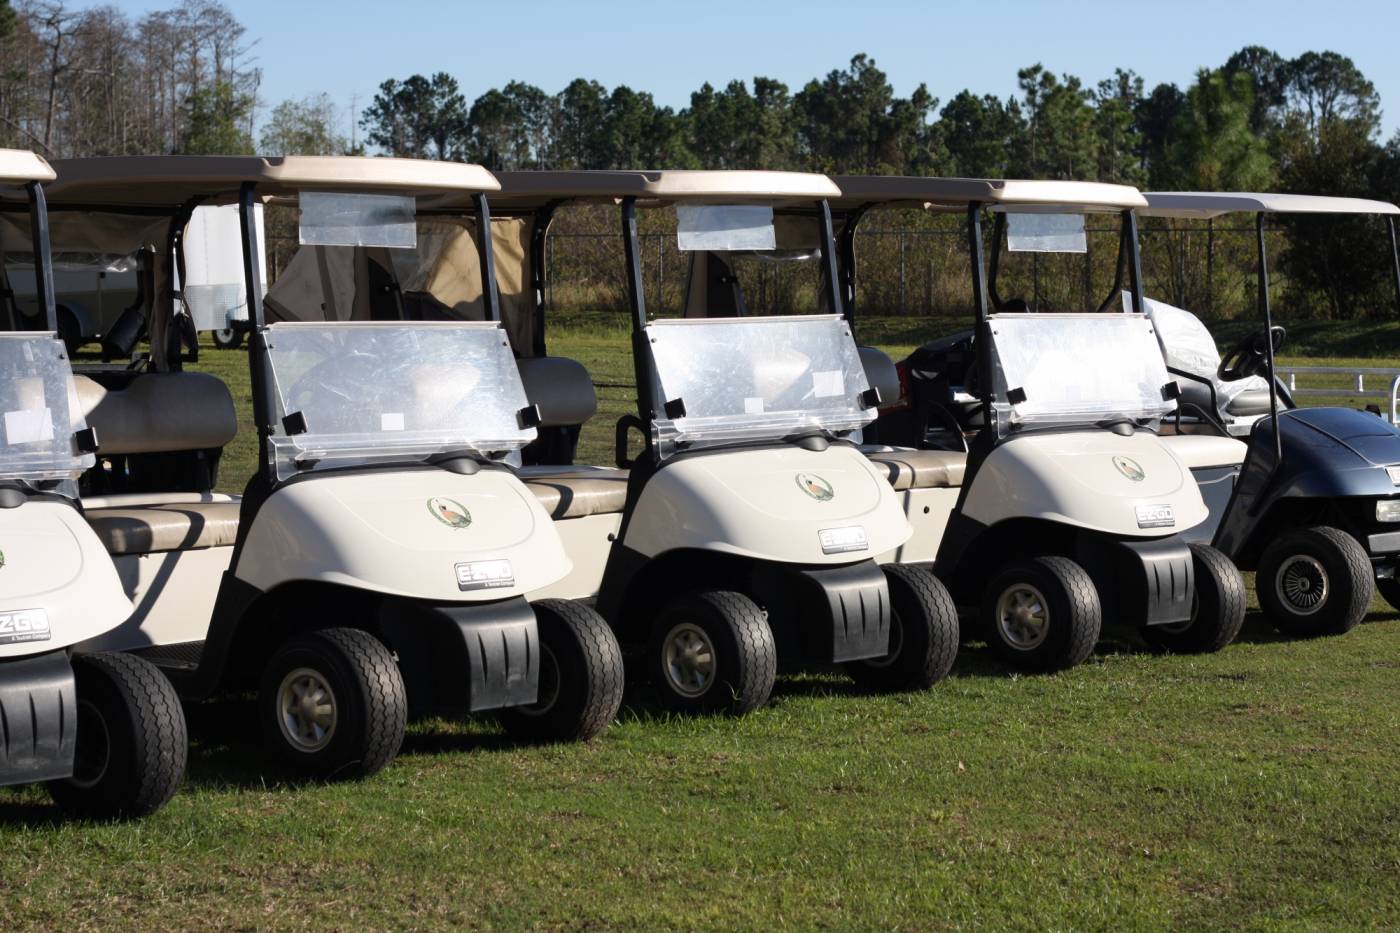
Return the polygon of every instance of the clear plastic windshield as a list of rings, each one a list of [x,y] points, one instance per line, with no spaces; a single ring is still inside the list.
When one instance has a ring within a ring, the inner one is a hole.
[[[268,357],[281,405],[279,431],[271,441],[279,478],[315,467],[346,466],[358,462],[414,460],[454,450],[488,454],[517,450],[535,438],[536,429],[522,427],[520,413],[528,403],[506,335],[499,324],[480,322],[409,323],[344,322],[340,323],[278,323],[266,328]]]
[[[803,429],[820,428],[835,432],[856,429],[872,421],[876,413],[860,401],[868,386],[850,330],[841,318],[835,315],[706,319],[655,320],[645,329],[656,373],[658,406],[669,406],[672,415],[661,414],[653,423],[654,436],[664,457],[679,445],[781,437]]]
[[[70,364],[62,342],[49,333],[13,333],[0,335],[0,432],[4,438],[0,448],[0,478],[34,481],[75,479],[96,462],[93,454],[77,452],[73,435],[87,427],[77,396]]]
[[[1111,417],[1154,420],[1174,409],[1174,403],[1164,398],[1164,388],[1170,381],[1150,318],[1135,314],[1016,314],[991,315],[994,405],[998,427],[1004,432],[1018,425],[1092,423]]]

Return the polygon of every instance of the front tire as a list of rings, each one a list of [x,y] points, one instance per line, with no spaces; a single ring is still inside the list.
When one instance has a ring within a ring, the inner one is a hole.
[[[536,704],[506,709],[498,715],[505,729],[516,738],[536,742],[586,741],[604,730],[615,718],[623,698],[624,677],[622,652],[610,627],[597,612],[578,602],[559,599],[544,599],[533,604],[541,641],[540,688]]]
[[[931,572],[906,565],[891,564],[883,566],[890,594],[890,651],[884,657],[851,662],[846,665],[847,673],[863,688],[874,691],[900,691],[928,689],[948,674],[957,655],[960,637],[956,606],[946,588]]]
[[[649,666],[652,680],[664,705],[679,712],[743,715],[763,705],[770,696],[776,676],[776,645],[764,613],[748,596],[732,591],[702,591],[681,596],[667,604],[655,619],[648,649]]]
[[[402,676],[389,649],[373,635],[356,629],[329,628],[296,635],[277,650],[265,670],[257,703],[266,743],[280,761],[302,775],[326,779],[352,779],[372,775],[391,763],[403,741],[407,718],[407,698]]]
[[[1050,672],[1072,668],[1091,656],[1102,628],[1102,608],[1095,584],[1079,564],[1067,558],[1052,556],[1013,561],[993,577],[985,590],[981,610],[983,624],[989,644],[1002,660],[1016,667],[1037,672]]]
[[[1312,637],[1344,633],[1355,627],[1367,613],[1375,590],[1374,572],[1367,554],[1352,536],[1335,527],[1315,526],[1287,533],[1268,546],[1261,556],[1256,573],[1257,594],[1264,613],[1281,633],[1294,637]]]
[[[73,656],[77,703],[77,733],[73,777],[47,783],[50,794],[61,808],[74,815],[97,820],[138,817],[155,812],[171,799],[184,777],[188,752],[186,721],[178,695],[164,674],[148,661],[130,654],[98,653]]]
[[[1233,642],[1243,625],[1246,606],[1246,594],[1243,580],[1238,570],[1223,553],[1207,545],[1191,544],[1195,585],[1191,618],[1184,624],[1143,626],[1143,637],[1156,648],[1177,653],[1208,653],[1218,651]]]

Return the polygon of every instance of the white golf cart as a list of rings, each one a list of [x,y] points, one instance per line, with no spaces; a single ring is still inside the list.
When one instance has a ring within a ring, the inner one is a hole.
[[[771,172],[578,172],[501,172],[502,191],[492,199],[504,227],[496,235],[516,244],[517,268],[502,275],[521,284],[513,330],[531,398],[539,402],[547,433],[523,470],[532,485],[557,490],[553,512],[580,573],[565,582],[573,595],[598,594],[598,607],[624,642],[644,652],[646,671],[665,704],[680,710],[744,713],[767,701],[778,662],[841,663],[862,686],[886,690],[928,688],[950,670],[957,644],[956,613],[943,587],[926,574],[895,565],[881,569],[872,557],[903,545],[911,531],[890,486],[850,439],[873,416],[877,395],[869,389],[849,329],[839,313],[779,317],[651,318],[643,291],[637,213],[643,209],[676,210],[680,249],[774,254],[787,209],[813,210],[826,221],[814,244],[826,258],[816,287],[831,296],[835,273],[827,199],[838,192],[824,176]],[[619,205],[639,409],[616,424],[616,469],[572,467],[579,427],[597,408],[593,388],[582,365],[546,355],[544,336],[544,246],[549,223],[561,206],[585,202]],[[644,449],[634,460],[628,453],[628,432],[640,432]]]
[[[58,337],[49,254],[46,208],[41,183],[55,177],[44,161],[27,152],[0,149],[0,186],[24,186],[28,192],[6,191],[5,218],[25,217],[25,247],[31,255],[45,331],[17,330],[14,312],[0,336],[0,649],[0,786],[45,781],[53,797],[66,811],[89,818],[137,817],[157,810],[172,797],[184,775],[187,752],[186,721],[173,687],[152,664],[129,654],[87,650],[82,644],[116,629],[133,611],[115,567],[77,504],[77,477],[93,464],[94,432],[85,425],[65,347]],[[16,244],[5,238],[6,260]]]
[[[1400,553],[1400,430],[1369,412],[1340,408],[1299,408],[1275,374],[1274,355],[1285,337],[1284,328],[1274,325],[1265,244],[1266,218],[1272,215],[1383,217],[1388,228],[1390,269],[1400,299],[1400,256],[1396,250],[1395,222],[1400,206],[1372,200],[1290,194],[1151,192],[1143,216],[1202,221],[1234,213],[1255,214],[1260,329],[1235,345],[1222,361],[1207,327],[1190,312],[1155,300],[1146,302],[1169,366],[1184,387],[1175,418],[1164,424],[1164,441],[1190,465],[1211,509],[1210,519],[1196,530],[1243,569],[1256,572],[1256,590],[1263,612],[1282,633],[1303,637],[1347,632],[1365,617],[1377,587],[1391,604],[1400,607],[1400,586],[1395,579]]]
[[[928,560],[960,605],[977,606],[981,630],[1003,659],[1028,669],[1055,670],[1078,664],[1091,654],[1104,621],[1137,627],[1150,642],[1174,651],[1214,651],[1232,642],[1243,622],[1245,600],[1241,575],[1222,554],[1183,535],[1208,517],[1201,495],[1187,468],[1156,435],[1155,426],[1173,407],[1177,387],[1165,369],[1149,319],[1140,314],[1034,313],[1034,302],[996,295],[1002,239],[1011,252],[1084,252],[1086,214],[1120,218],[1119,264],[1129,272],[1134,305],[1142,306],[1135,211],[1146,204],[1131,187],[1090,183],[842,176],[837,207],[842,223],[843,297],[854,322],[856,228],[869,211],[899,207],[960,213],[966,218],[976,330],[930,343],[905,362],[903,409],[886,409],[875,424],[872,457],[889,467],[890,480],[905,491],[907,509],[922,537],[901,559]],[[873,383],[900,385],[887,359],[867,352]],[[995,216],[990,277],[985,274],[983,211]]]
[[[570,560],[548,515],[507,462],[535,436],[536,412],[527,403],[505,333],[496,321],[403,321],[397,293],[379,277],[394,251],[416,249],[418,212],[453,196],[468,200],[477,221],[490,222],[486,194],[498,186],[479,166],[381,158],[134,157],[60,161],[51,200],[56,238],[102,233],[125,248],[153,240],[162,280],[150,309],[150,364],[129,369],[93,368],[79,386],[88,418],[99,432],[98,466],[83,477],[85,514],[115,560],[137,612],[93,644],[139,652],[165,669],[186,699],[225,689],[256,688],[261,726],[271,748],[293,769],[323,777],[371,774],[393,760],[409,715],[496,711],[511,734],[533,740],[587,739],[610,723],[621,701],[621,658],[610,630],[598,615],[577,602],[525,598],[570,573]],[[231,204],[240,208],[242,261],[254,326],[249,352],[259,465],[242,498],[214,493],[220,450],[238,429],[229,389],[212,375],[184,371],[168,293],[178,239],[193,204]],[[306,291],[264,302],[255,207],[261,203],[296,213],[302,251],[340,303]],[[479,252],[483,301],[493,308],[495,287],[489,246]]]

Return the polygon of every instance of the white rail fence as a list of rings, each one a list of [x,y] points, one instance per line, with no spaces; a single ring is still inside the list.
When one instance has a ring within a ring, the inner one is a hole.
[[[1335,397],[1342,395],[1389,400],[1389,419],[1392,424],[1400,424],[1400,373],[1392,368],[1368,367],[1331,367],[1327,366],[1289,367],[1280,366],[1278,371],[1282,375],[1290,393],[1296,398],[1311,397]],[[1353,376],[1353,387],[1297,387],[1297,376],[1333,375],[1338,374]],[[1366,388],[1367,377],[1382,381],[1389,380],[1389,389]]]

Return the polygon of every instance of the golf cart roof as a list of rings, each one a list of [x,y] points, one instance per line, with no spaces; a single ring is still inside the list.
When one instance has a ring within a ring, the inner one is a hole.
[[[753,203],[775,205],[791,202],[807,202],[838,197],[840,191],[831,180],[821,174],[772,171],[699,170],[633,171],[575,171],[529,171],[499,172],[500,191],[491,198],[492,205],[499,210],[534,210],[552,202],[565,201],[612,202],[628,197],[655,204],[684,203]]]
[[[57,181],[45,189],[51,203],[136,208],[179,207],[196,197],[204,204],[233,203],[244,182],[255,182],[260,197],[292,196],[302,191],[373,192],[395,193],[429,199],[466,193],[495,192],[499,187],[490,173],[480,166],[427,160],[349,156],[124,156],[56,160]]]
[[[1275,193],[1221,192],[1147,192],[1148,207],[1138,212],[1144,216],[1191,219],[1208,219],[1235,212],[1262,213],[1376,214],[1385,215],[1400,215],[1400,207],[1387,202],[1366,199]]]
[[[840,196],[831,200],[833,208],[843,210],[868,205],[884,208],[924,208],[937,211],[959,210],[972,203],[981,203],[990,207],[1051,206],[1076,211],[1097,212],[1144,208],[1148,203],[1139,191],[1131,186],[1093,182],[946,178],[931,177],[839,175],[832,178],[840,190]]]
[[[26,150],[0,149],[0,184],[13,185],[34,182],[51,182],[55,177],[55,172],[44,159],[33,153]]]

